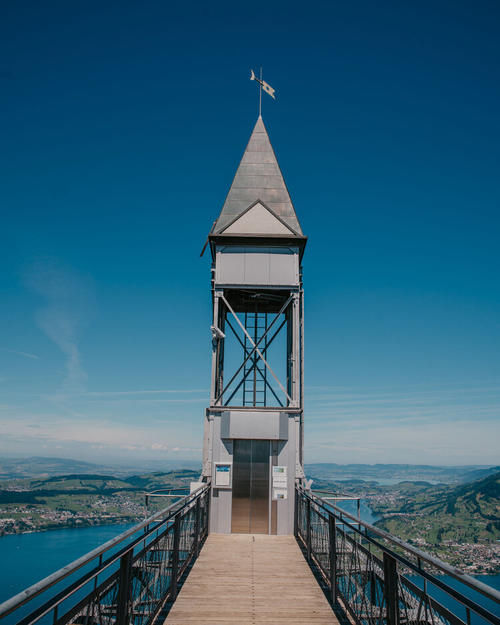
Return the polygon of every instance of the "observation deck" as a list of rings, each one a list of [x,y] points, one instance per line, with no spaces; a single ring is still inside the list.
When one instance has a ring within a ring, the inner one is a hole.
[[[284,624],[297,625],[308,623],[316,625],[338,625],[338,621],[293,536],[279,536],[239,534],[219,535],[210,534],[164,625],[224,625]]]

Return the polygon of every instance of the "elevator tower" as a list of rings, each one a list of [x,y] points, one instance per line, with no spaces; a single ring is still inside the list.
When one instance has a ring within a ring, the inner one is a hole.
[[[212,258],[212,368],[210,406],[206,411],[203,457],[203,477],[212,480],[210,531],[217,533],[244,533],[289,534],[293,532],[295,480],[303,478],[303,361],[304,352],[302,275],[301,262],[307,238],[303,234],[263,121],[259,116],[221,211],[208,237]]]

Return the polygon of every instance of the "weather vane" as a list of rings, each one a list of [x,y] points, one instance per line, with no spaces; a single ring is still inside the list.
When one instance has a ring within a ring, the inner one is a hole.
[[[271,87],[268,83],[263,80],[262,75],[262,68],[260,68],[260,77],[259,79],[251,69],[251,73],[250,80],[253,80],[259,83],[259,117],[261,116],[262,100],[262,89],[268,94],[275,100],[275,89]]]

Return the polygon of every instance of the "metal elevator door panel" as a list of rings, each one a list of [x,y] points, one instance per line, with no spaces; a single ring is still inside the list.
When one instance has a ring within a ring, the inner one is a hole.
[[[269,441],[255,440],[251,440],[251,473],[250,496],[250,533],[256,533],[269,534],[269,478],[270,446]]]
[[[235,440],[233,444],[233,471],[232,494],[232,524],[231,531],[234,533],[250,533],[250,492],[251,470],[251,440]]]
[[[270,442],[266,440],[235,440],[233,451],[233,477],[232,500],[232,533],[269,533],[269,478]]]

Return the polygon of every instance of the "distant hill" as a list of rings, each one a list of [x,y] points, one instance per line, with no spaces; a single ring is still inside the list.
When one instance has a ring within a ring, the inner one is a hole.
[[[500,466],[496,466],[492,467],[479,469],[475,469],[467,472],[462,476],[462,480],[464,483],[469,482],[475,481],[500,472]]]
[[[392,533],[410,540],[417,535],[425,539],[427,543],[437,545],[446,542],[464,542],[493,541],[500,539],[500,471],[482,479],[453,487],[436,487],[418,490],[404,503],[392,511],[386,510],[383,519],[376,523]]]
[[[109,474],[115,472],[112,468],[82,461],[62,458],[38,457],[31,457],[27,458],[0,458],[0,479],[7,479],[28,477],[65,475],[73,473],[102,474]]]
[[[162,472],[119,478],[111,475],[85,474],[74,474],[44,478],[17,478],[3,482],[4,488],[0,490],[0,503],[4,504],[30,502],[48,503],[52,499],[63,495],[68,496],[96,495],[109,496],[127,492],[136,494],[163,489],[177,488],[188,489],[190,481],[196,481],[200,472],[188,470],[180,471]]]
[[[386,480],[395,481],[429,481],[438,483],[455,484],[471,481],[491,474],[500,469],[499,467],[475,466],[444,466],[397,464],[348,464],[344,465],[332,463],[305,464],[305,470],[307,475],[314,478],[332,481],[339,480],[349,480],[382,481]]]
[[[161,495],[170,494],[181,496],[189,492],[190,482],[198,480],[199,471],[181,470],[180,471],[160,472],[123,477],[92,473],[75,473],[50,477],[16,478],[0,481],[0,535],[47,529],[66,527],[78,527],[108,523],[127,523],[136,522],[152,512],[169,506],[176,500],[168,498],[149,496],[146,501],[145,494],[154,491],[162,491]]]
[[[427,514],[465,515],[472,517],[477,515],[483,518],[488,519],[496,523],[500,532],[500,471],[483,479],[455,487],[447,491],[439,491],[431,495],[427,493],[420,495],[417,501],[409,503],[402,508],[401,512],[421,512]]]
[[[185,460],[174,460],[170,459],[145,461],[143,465],[122,466],[98,464],[72,459],[48,457],[35,457],[25,458],[0,458],[0,481],[18,478],[29,478],[36,477],[43,478],[74,474],[84,474],[105,475],[119,477],[129,476],[139,473],[145,473],[153,471],[163,471],[185,469],[201,470],[201,462]]]

